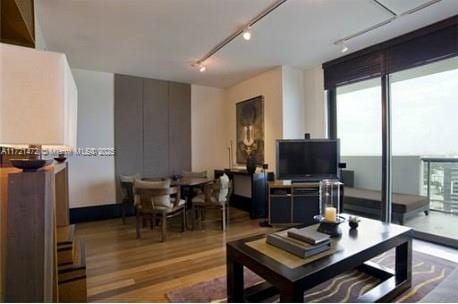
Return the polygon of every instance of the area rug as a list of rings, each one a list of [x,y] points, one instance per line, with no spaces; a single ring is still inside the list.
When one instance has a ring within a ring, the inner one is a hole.
[[[356,270],[354,270],[340,275],[311,289],[304,294],[304,302],[330,302],[334,303],[345,302],[353,302],[361,295],[381,282],[378,279]],[[413,251],[413,279],[412,288],[408,290],[398,297],[394,302],[417,302],[437,286],[441,282],[457,267],[456,263],[419,252]],[[226,302],[226,277],[220,277],[215,279],[168,292],[166,295],[170,302]],[[384,254],[373,259],[373,261],[387,267],[394,268],[394,249]],[[262,278],[245,268],[245,288],[263,282]],[[278,297],[267,300],[270,302],[278,302]]]

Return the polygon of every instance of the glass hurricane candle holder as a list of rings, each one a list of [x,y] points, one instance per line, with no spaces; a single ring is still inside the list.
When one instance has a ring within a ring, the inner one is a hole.
[[[341,194],[342,187],[343,183],[338,180],[330,179],[325,179],[320,182],[320,214],[316,218],[320,223],[318,231],[328,234],[332,236],[340,236],[341,232],[338,225],[345,220],[340,216]]]

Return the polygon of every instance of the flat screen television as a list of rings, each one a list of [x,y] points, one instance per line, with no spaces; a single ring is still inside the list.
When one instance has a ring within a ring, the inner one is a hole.
[[[328,179],[339,178],[339,172],[340,152],[338,139],[305,139],[303,140],[277,140],[276,145],[276,178],[279,179],[297,181],[318,181],[324,179]]]

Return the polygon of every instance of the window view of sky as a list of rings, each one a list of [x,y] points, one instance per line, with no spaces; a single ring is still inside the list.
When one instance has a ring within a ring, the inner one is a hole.
[[[458,68],[452,70],[396,81],[396,74],[392,76],[393,81],[391,85],[392,107],[392,141],[393,155],[442,156],[458,156]],[[338,136],[341,140],[341,154],[345,156],[372,155],[381,156],[381,86],[372,87],[338,94],[337,104],[338,130]]]
[[[337,95],[337,125],[338,137],[341,141],[341,155],[348,156],[381,155],[382,148],[381,135],[381,87],[377,86]]]

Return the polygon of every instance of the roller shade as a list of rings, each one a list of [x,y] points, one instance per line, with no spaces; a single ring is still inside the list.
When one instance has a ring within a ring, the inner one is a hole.
[[[378,44],[323,64],[324,74],[325,89],[335,88],[335,87],[407,69],[458,55],[458,15],[415,31]]]

